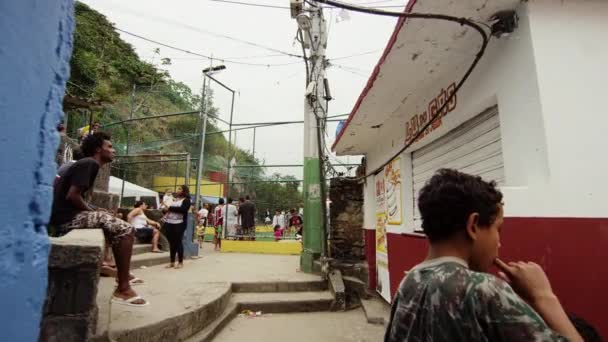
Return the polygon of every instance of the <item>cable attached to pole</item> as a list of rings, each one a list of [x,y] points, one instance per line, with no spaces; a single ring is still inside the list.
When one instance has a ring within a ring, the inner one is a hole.
[[[479,24],[469,19],[465,18],[441,14],[395,12],[387,11],[374,8],[363,7],[332,0],[315,0],[313,1],[344,9],[362,13],[384,16],[402,18],[437,20],[447,21],[457,23],[463,26],[469,26],[478,32],[482,38],[482,44],[473,61],[462,78],[456,86],[454,91],[448,97],[444,104],[439,108],[434,116],[423,126],[419,130],[401,149],[373,171],[363,176],[357,178],[357,180],[363,180],[382,171],[384,167],[415,143],[418,139],[433,122],[441,116],[444,110],[454,97],[469,77],[483,56],[489,42],[489,36]]]

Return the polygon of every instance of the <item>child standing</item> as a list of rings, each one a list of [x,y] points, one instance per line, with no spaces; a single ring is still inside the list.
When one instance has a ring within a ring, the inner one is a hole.
[[[278,225],[278,224],[274,226],[274,233],[275,241],[278,241],[282,239],[283,230],[280,225]]]
[[[221,249],[221,244],[222,232],[224,221],[224,207],[225,209],[224,203],[225,203],[223,198],[220,198],[218,206],[214,209],[215,224],[215,228],[214,239],[215,250]]]
[[[217,225],[215,229],[215,237],[214,235],[215,249],[216,251],[221,250],[222,228],[223,229],[222,225]]]

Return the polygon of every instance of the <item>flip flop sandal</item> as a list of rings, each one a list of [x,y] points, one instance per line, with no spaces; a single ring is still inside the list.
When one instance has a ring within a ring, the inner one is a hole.
[[[133,278],[129,280],[129,284],[133,286],[145,284],[144,280],[136,277]],[[118,279],[116,279],[117,284],[118,283]]]
[[[141,307],[149,305],[149,302],[144,300],[142,297],[136,295],[136,296],[126,299],[121,298],[114,295],[112,295],[112,297],[111,302],[114,303],[122,305],[138,307]],[[133,303],[139,300],[143,300],[146,302],[142,304]]]
[[[152,251],[152,253],[165,253],[165,251],[159,250],[157,251]]]
[[[129,281],[130,285],[141,285],[145,283],[144,280],[143,280],[139,278],[136,277],[134,278]]]

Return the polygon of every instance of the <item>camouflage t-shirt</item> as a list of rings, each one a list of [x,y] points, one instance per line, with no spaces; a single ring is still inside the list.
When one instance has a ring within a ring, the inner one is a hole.
[[[550,329],[539,315],[524,301],[517,295],[507,283],[493,275],[471,271],[463,260],[447,257],[427,261],[413,268],[402,282],[393,302],[390,321],[385,336],[385,342],[420,341],[490,341],[494,342],[505,341],[568,341]]]

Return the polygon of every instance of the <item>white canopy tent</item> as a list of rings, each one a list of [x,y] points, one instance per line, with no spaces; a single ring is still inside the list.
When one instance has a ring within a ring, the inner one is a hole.
[[[158,193],[154,191],[127,181],[124,181],[124,190],[123,197],[135,197],[136,200],[140,200],[141,197],[154,197],[156,202],[157,209],[160,205]],[[117,177],[111,176],[109,183],[109,192],[114,194],[121,195],[123,180]]]

